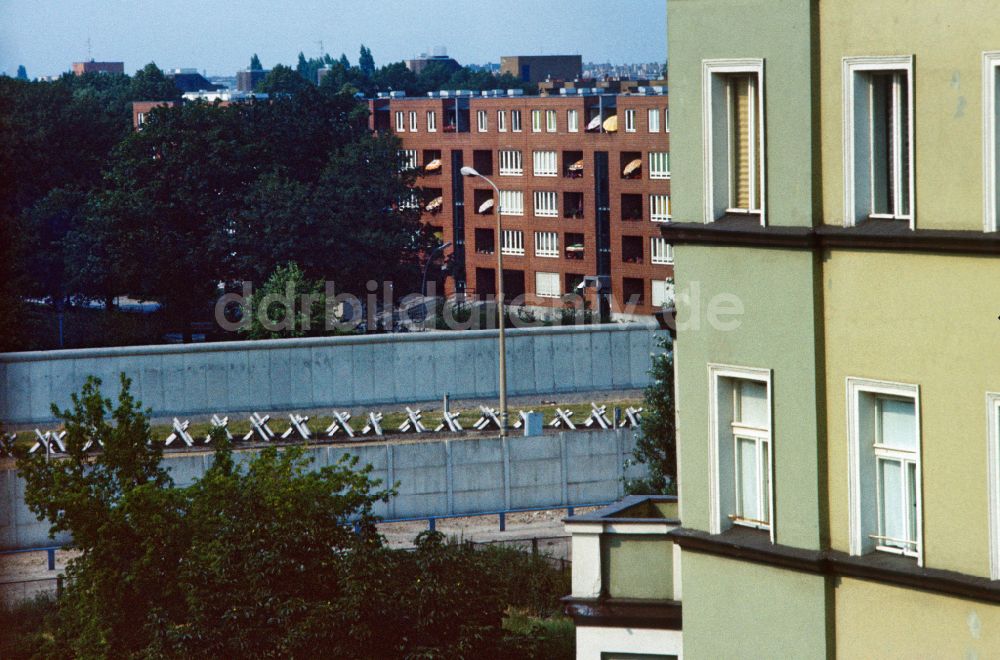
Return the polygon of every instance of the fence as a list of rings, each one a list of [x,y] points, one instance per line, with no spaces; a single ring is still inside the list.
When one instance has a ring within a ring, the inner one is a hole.
[[[457,399],[491,397],[497,395],[497,331],[479,330],[176,345],[128,347],[0,354],[0,420],[10,423],[51,422],[50,403],[67,408],[71,393],[79,391],[87,376],[95,375],[115,389],[120,371],[132,378],[134,395],[157,416],[190,415],[258,410],[309,409],[330,406],[349,407],[376,404],[405,404],[439,399],[446,393]],[[508,390],[510,395],[545,394],[646,387],[651,354],[658,351],[656,326],[631,323],[513,329],[507,335]]]

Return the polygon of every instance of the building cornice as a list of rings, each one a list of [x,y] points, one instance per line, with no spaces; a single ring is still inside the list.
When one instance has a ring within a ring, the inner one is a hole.
[[[621,628],[636,628],[682,630],[682,611],[680,602],[672,600],[661,600],[618,598],[605,598],[591,599],[568,596],[562,599],[565,613],[573,619],[576,626],[601,626]]]
[[[912,230],[902,221],[869,220],[854,227],[823,225],[816,227],[789,227],[775,226],[761,227],[755,216],[726,216],[713,223],[667,223],[660,226],[661,235],[674,245],[696,245],[813,250],[834,249],[976,255],[1000,255],[1000,233],[973,231],[919,229]]]
[[[920,567],[911,559],[886,553],[875,552],[860,556],[854,556],[835,550],[811,550],[770,543],[765,535],[735,528],[716,535],[688,528],[677,528],[667,536],[686,552],[694,552],[819,575],[860,579],[947,596],[1000,604],[1000,581],[945,570]]]

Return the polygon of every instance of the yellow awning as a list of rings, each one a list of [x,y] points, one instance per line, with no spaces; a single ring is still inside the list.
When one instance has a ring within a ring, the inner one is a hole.
[[[483,214],[485,213],[494,207],[494,199],[490,198],[481,204],[478,209],[478,213]]]
[[[642,165],[642,159],[634,159],[627,164],[623,170],[623,175],[627,176],[640,169]]]
[[[428,211],[432,211],[442,206],[443,202],[443,195],[435,198],[428,203],[425,208]]]
[[[439,170],[442,164],[441,159],[434,159],[425,165],[424,170],[429,172]]]
[[[580,159],[569,166],[568,171],[582,171],[584,168],[584,160]]]
[[[618,128],[618,118],[616,114],[607,118],[603,123],[603,127],[605,131],[610,133],[617,132]]]

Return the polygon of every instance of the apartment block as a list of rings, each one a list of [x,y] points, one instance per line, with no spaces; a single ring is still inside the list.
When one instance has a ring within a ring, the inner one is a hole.
[[[72,70],[75,75],[79,76],[88,73],[124,74],[124,62],[100,62],[92,59],[88,61],[78,62],[72,62]]]
[[[667,95],[645,87],[632,94],[603,94],[588,90],[569,90],[557,96],[526,96],[503,92],[442,92],[419,98],[396,96],[371,100],[372,128],[396,133],[408,165],[419,170],[418,184],[423,221],[435,228],[443,241],[450,241],[456,276],[446,283],[447,293],[488,296],[496,294],[496,249],[503,249],[505,298],[523,297],[525,305],[560,308],[563,294],[575,292],[584,278],[597,278],[611,295],[611,313],[620,316],[647,316],[672,298],[672,248],[661,236],[659,226],[670,221],[670,137]],[[462,166],[470,166],[493,181],[500,191],[499,200],[487,182],[460,174]],[[595,287],[585,289],[598,309]],[[496,212],[501,213],[501,236],[496,233]]]
[[[660,228],[676,250],[676,368],[680,525],[667,536],[681,552],[684,619],[683,654],[690,657],[992,657],[1000,647],[1000,323],[996,282],[1000,275],[1000,150],[1000,33],[995,4],[979,0],[962,3],[961,12],[946,0],[865,2],[861,0],[670,1],[668,27],[671,93],[681,100],[672,116],[676,131],[673,222]],[[721,300],[731,315],[712,313]]]

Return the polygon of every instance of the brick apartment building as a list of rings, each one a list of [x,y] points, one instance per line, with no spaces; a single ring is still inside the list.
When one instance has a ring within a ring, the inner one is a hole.
[[[72,62],[72,70],[75,75],[79,76],[90,73],[124,74],[124,62],[99,62],[92,59],[88,61],[78,62]]]
[[[370,101],[372,128],[397,133],[409,163],[422,171],[418,179],[424,221],[435,228],[443,241],[450,241],[455,278],[446,283],[447,293],[487,296],[496,292],[496,248],[504,250],[504,291],[508,300],[522,294],[526,305],[562,307],[561,295],[574,292],[585,276],[596,276],[610,285],[612,314],[646,316],[663,305],[672,294],[672,249],[661,236],[658,225],[670,219],[670,189],[668,100],[661,88],[645,87],[632,94],[604,94],[589,90],[567,90],[558,96],[523,96],[497,92],[474,96],[468,92],[442,92],[426,98],[391,96]],[[467,165],[493,180],[501,192],[503,236],[496,236],[496,201],[492,188],[478,177],[461,177],[460,168]],[[586,290],[595,311],[599,304],[594,287]]]

